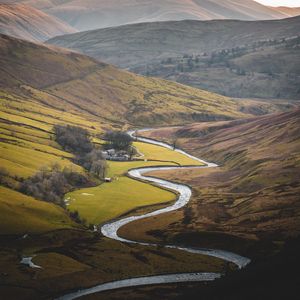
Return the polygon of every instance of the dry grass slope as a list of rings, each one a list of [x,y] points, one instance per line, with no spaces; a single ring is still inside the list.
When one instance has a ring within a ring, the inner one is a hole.
[[[201,170],[155,173],[156,176],[168,178],[176,181],[185,182],[193,186],[194,194],[192,201],[187,209],[172,213],[160,218],[142,221],[138,224],[132,224],[123,229],[123,234],[129,235],[133,238],[156,239],[161,238],[203,245],[206,240],[209,244],[213,239],[219,247],[227,242],[221,234],[218,241],[218,234],[225,233],[240,237],[268,241],[280,241],[298,235],[300,222],[299,215],[300,205],[299,201],[300,141],[299,131],[300,117],[300,111],[296,110],[288,113],[276,114],[244,121],[219,123],[220,124],[197,124],[181,128],[151,132],[146,135],[156,139],[160,134],[168,140],[173,135],[177,136],[182,147],[196,155],[219,163],[222,167],[212,170]],[[225,247],[234,248],[234,242]],[[204,238],[205,232],[213,234],[210,238],[208,233]]]
[[[30,6],[25,5],[21,4],[0,4],[0,33],[5,34],[19,38],[37,42],[42,41],[48,40],[48,39],[59,35],[70,34],[76,32],[76,30],[62,21],[58,20],[58,19]]]
[[[229,98],[205,91],[158,79],[143,77],[119,70],[112,66],[104,64],[82,55],[61,49],[33,44],[4,36],[1,36],[0,43],[1,66],[0,71],[1,76],[0,87],[11,90],[21,95],[25,94],[36,101],[63,111],[82,113],[89,118],[98,122],[104,127],[109,123],[120,127],[130,124],[136,126],[147,126],[186,123],[199,120],[208,120],[240,118],[248,115],[239,111],[240,104]]]

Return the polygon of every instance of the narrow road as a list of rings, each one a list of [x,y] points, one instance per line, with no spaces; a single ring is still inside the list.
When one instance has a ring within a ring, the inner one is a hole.
[[[136,241],[128,240],[119,236],[118,231],[121,227],[135,221],[173,211],[184,207],[190,200],[192,193],[191,189],[187,186],[182,184],[170,182],[162,179],[147,176],[144,174],[152,171],[171,170],[175,170],[185,168],[213,168],[218,166],[216,164],[207,162],[193,156],[177,148],[176,151],[204,164],[206,166],[176,167],[154,167],[134,169],[128,173],[131,177],[140,180],[144,180],[155,184],[160,187],[167,188],[176,192],[179,194],[177,201],[173,205],[139,216],[132,216],[108,223],[101,227],[102,234],[107,237],[121,242],[149,246],[158,246],[155,244],[145,243]],[[221,277],[221,274],[215,273],[179,273],[175,274],[160,275],[126,279],[97,285],[94,287],[80,290],[76,292],[68,294],[57,299],[58,300],[72,300],[83,296],[105,291],[128,287],[132,287],[146,285],[174,283],[187,282],[211,281]],[[165,248],[169,248],[176,249],[191,253],[205,255],[219,258],[235,264],[241,269],[250,263],[250,259],[231,252],[215,249],[201,249],[173,246],[175,245],[166,245]],[[144,138],[136,137],[137,141],[158,145],[173,150],[171,146],[165,143]],[[135,130],[127,132],[134,137]]]

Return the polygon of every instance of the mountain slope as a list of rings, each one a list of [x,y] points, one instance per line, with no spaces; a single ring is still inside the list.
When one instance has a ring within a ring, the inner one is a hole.
[[[246,115],[239,111],[241,104],[229,98],[215,94],[159,79],[141,77],[115,68],[82,55],[57,48],[42,46],[1,35],[0,45],[1,65],[0,71],[1,75],[0,88],[7,90],[12,90],[16,93],[29,95],[48,105],[57,109],[71,112],[76,111],[102,123],[118,124],[119,127],[126,124],[147,126],[152,125],[175,124],[197,120],[224,119],[242,117]]]
[[[300,99],[300,50],[300,37],[292,38],[257,42],[243,46],[222,50],[204,54],[198,53],[167,58],[157,63],[147,64],[146,68],[142,66],[131,69],[136,73],[159,77],[196,87],[216,92],[227,96],[244,98],[248,97],[261,98],[275,98],[296,99]]]
[[[236,47],[262,40],[278,39],[297,36],[299,32],[300,16],[295,18],[271,21],[261,21],[253,22],[229,20],[203,21],[193,21],[189,20],[176,22],[166,22],[148,23],[129,25],[113,28],[102,29],[78,33],[55,38],[48,41],[49,43],[76,50],[88,55],[106,62],[111,63],[123,68],[133,68],[137,66],[144,66],[154,61],[160,61],[165,58],[186,54],[201,53],[209,52]]]
[[[73,49],[93,57],[139,74],[159,77],[233,97],[276,98],[282,98],[299,99],[299,63],[300,59],[299,44],[299,33],[300,17],[271,21],[258,21],[254,22],[225,20],[215,21],[191,21],[169,22],[137,24],[91,31],[58,37],[47,41],[49,43]]]
[[[47,15],[47,14],[32,7],[26,5],[18,4],[0,4],[0,33],[32,41],[44,41],[50,38],[60,35],[68,34],[76,32],[75,29],[52,16]]]
[[[25,0],[23,2],[36,7],[63,20],[79,30],[85,30],[123,25],[131,23],[150,22],[191,19],[199,20],[222,19],[233,19],[252,20],[282,18],[286,15],[278,12],[272,8],[264,6],[252,0],[184,0],[167,0],[163,1],[155,0],[141,0],[137,1],[131,0],[109,0],[111,1],[97,0],[61,0],[57,1]]]
[[[184,123],[189,123],[193,120],[224,120],[249,116],[249,114],[241,112],[242,106],[248,103],[240,103],[229,98],[212,93],[191,88],[178,84],[157,79],[146,78],[119,70],[111,66],[79,54],[51,46],[44,46],[0,34],[0,183],[14,189],[20,181],[33,175],[42,167],[47,167],[57,163],[64,167],[69,167],[80,172],[83,170],[72,162],[73,155],[63,151],[55,141],[53,125],[58,124],[68,124],[82,127],[88,130],[94,137],[105,130],[127,128],[131,126],[147,126]],[[264,112],[273,111],[276,107],[262,103],[253,103]],[[2,196],[14,197],[10,191],[3,191]],[[34,215],[34,211],[29,208],[29,215]]]
[[[177,181],[184,182],[192,186],[194,190],[192,202],[187,209],[164,216],[164,221],[159,218],[142,221],[138,224],[131,224],[132,228],[123,229],[127,233],[131,232],[140,238],[146,233],[148,239],[159,238],[161,233],[163,238],[172,239],[176,241],[185,241],[200,246],[214,247],[223,244],[213,245],[202,245],[206,242],[224,242],[231,251],[240,243],[231,244],[222,233],[258,240],[273,241],[285,240],[290,237],[299,235],[300,215],[300,110],[298,109],[290,112],[270,115],[248,120],[215,123],[195,124],[179,128],[158,129],[151,132],[143,133],[146,137],[165,139],[170,142],[176,137],[178,145],[196,155],[218,163],[220,168],[209,170],[179,171],[175,174],[166,171],[156,172],[155,176],[167,178]],[[160,229],[155,234],[151,229]],[[202,232],[209,232],[213,235],[206,234]],[[245,243],[241,248],[248,247]]]

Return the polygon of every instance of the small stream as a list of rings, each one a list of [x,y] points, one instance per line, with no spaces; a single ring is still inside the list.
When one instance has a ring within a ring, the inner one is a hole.
[[[174,170],[192,168],[211,168],[218,167],[216,164],[207,162],[193,156],[179,149],[174,149],[178,152],[197,161],[202,162],[206,166],[197,166],[181,167],[177,166],[167,167],[149,167],[130,170],[128,174],[133,178],[153,183],[159,187],[163,187],[178,193],[178,197],[176,202],[170,206],[143,215],[127,217],[119,220],[115,220],[101,226],[101,232],[105,237],[122,242],[147,246],[157,246],[156,244],[134,241],[123,238],[118,235],[119,229],[125,225],[135,221],[173,211],[177,210],[183,207],[190,201],[192,193],[191,189],[187,185],[176,183],[161,179],[144,175],[151,171]],[[69,300],[103,291],[113,290],[121,288],[132,287],[147,285],[188,282],[211,281],[221,277],[220,273],[181,273],[141,277],[115,281],[98,285],[94,287],[80,290],[76,292],[68,294],[57,299],[60,300]],[[183,251],[196,254],[200,254],[219,258],[235,264],[241,269],[250,263],[250,259],[231,252],[215,249],[202,249],[184,247],[180,247],[172,245],[165,245],[164,247]],[[150,139],[139,137],[135,137],[137,141],[153,144],[173,150],[172,146],[165,143]],[[135,130],[127,132],[134,137]]]

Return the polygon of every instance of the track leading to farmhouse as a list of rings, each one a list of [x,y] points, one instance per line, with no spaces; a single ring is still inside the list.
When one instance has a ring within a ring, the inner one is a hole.
[[[118,235],[118,230],[123,226],[131,222],[158,215],[176,210],[185,206],[190,200],[192,193],[191,188],[185,185],[145,175],[147,173],[153,171],[185,169],[188,168],[213,168],[218,166],[216,164],[207,162],[193,156],[179,149],[174,149],[176,151],[204,164],[204,166],[174,167],[150,167],[134,169],[128,172],[129,176],[135,179],[149,182],[163,188],[166,188],[175,192],[179,195],[176,202],[170,206],[143,215],[127,217],[119,220],[109,222],[101,227],[101,231],[104,236],[122,242],[142,245],[147,246],[158,246],[155,244],[134,241],[123,238]],[[187,282],[212,281],[222,276],[218,273],[194,273],[180,273],[164,275],[148,276],[115,281],[98,285],[94,287],[77,291],[58,298],[60,300],[67,300],[76,299],[83,296],[105,291],[122,288],[146,285]],[[171,245],[165,245],[166,248],[176,249],[191,253],[205,255],[219,258],[235,264],[240,268],[245,267],[251,260],[231,252],[214,249],[202,249],[182,247]],[[140,137],[135,137],[138,141],[152,144],[174,150],[171,146],[165,143]],[[129,134],[134,137],[135,131],[130,131]]]

